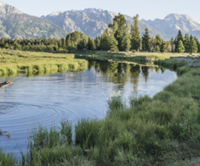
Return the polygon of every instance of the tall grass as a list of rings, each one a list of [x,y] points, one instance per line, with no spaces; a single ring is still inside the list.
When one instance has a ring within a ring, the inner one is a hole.
[[[130,106],[128,107],[125,101],[120,96],[111,98],[108,102],[108,113],[105,119],[101,120],[95,119],[81,119],[75,126],[75,143],[73,146],[72,133],[72,126],[67,122],[62,122],[61,130],[46,130],[40,129],[33,136],[33,143],[30,151],[31,159],[27,157],[27,161],[28,165],[98,165],[150,165],[158,166],[163,165],[188,165],[196,162],[196,157],[200,157],[200,114],[199,110],[200,104],[200,68],[193,68],[179,62],[171,61],[170,67],[177,66],[176,70],[181,72],[181,76],[173,83],[164,88],[164,90],[151,98],[147,96],[135,98],[130,98]],[[169,65],[169,62],[165,63]]]
[[[19,164],[16,158],[11,154],[10,153],[6,154],[4,153],[2,149],[0,149],[0,166],[13,166],[22,165],[20,164]]]
[[[61,72],[63,73],[68,70],[77,71],[81,71],[87,68],[88,65],[86,60],[78,60],[74,59],[74,55],[72,54],[57,54],[47,53],[27,52],[21,52],[13,53],[5,52],[4,54],[4,58],[0,59],[0,76],[8,76],[17,75],[18,72],[22,72],[27,74],[28,76],[37,75],[47,74]]]

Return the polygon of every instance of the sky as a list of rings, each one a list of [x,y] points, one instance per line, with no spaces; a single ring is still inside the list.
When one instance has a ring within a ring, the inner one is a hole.
[[[139,19],[144,19],[148,20],[150,19],[152,20],[158,18],[162,19],[166,16],[171,13],[186,14],[192,17],[195,21],[200,23],[200,16],[199,12],[200,2],[199,0],[0,0],[3,4],[4,3],[11,5],[15,7],[19,10],[25,13],[32,15],[38,16],[47,15],[53,12],[59,11],[76,10],[82,10],[86,8],[95,8],[107,10],[118,13],[126,14],[130,16],[134,16],[138,13],[140,17]]]

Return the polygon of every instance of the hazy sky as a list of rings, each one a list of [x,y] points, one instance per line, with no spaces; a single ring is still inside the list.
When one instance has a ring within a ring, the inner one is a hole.
[[[0,0],[1,2],[9,4],[15,7],[21,11],[28,14],[38,16],[46,15],[56,11],[77,10],[81,10],[87,8],[99,8],[115,12],[125,14],[132,16],[136,15],[137,13],[140,15],[140,19],[144,18],[145,19],[152,19],[159,18],[163,19],[167,15],[171,13],[186,14],[192,17],[196,21],[200,23],[200,14],[199,10],[200,6],[200,0]]]

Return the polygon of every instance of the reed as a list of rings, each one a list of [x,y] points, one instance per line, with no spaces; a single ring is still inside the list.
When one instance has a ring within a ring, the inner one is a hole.
[[[5,166],[16,166],[21,165],[13,155],[14,154],[7,153],[9,154],[4,153],[2,149],[0,149],[0,165]]]

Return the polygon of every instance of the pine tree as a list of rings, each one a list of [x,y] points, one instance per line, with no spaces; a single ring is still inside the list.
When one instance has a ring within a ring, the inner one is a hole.
[[[6,50],[7,49],[9,48],[9,44],[7,42],[5,45]]]
[[[133,50],[139,50],[141,41],[139,26],[139,20],[138,22],[139,17],[138,13],[134,18],[133,16],[133,25],[131,27],[131,45]]]
[[[118,41],[118,48],[120,51],[123,50],[123,46],[122,46],[123,44],[122,43],[124,31],[126,27],[126,21],[125,17],[121,14],[119,13],[118,15],[114,17],[113,22],[113,24],[110,24],[107,26],[113,30],[115,39]]]
[[[129,51],[131,47],[130,36],[129,29],[130,25],[128,23],[128,26],[127,24],[123,34],[122,39],[122,46],[121,50],[124,51]]]
[[[190,50],[190,39],[188,34],[186,33],[184,39],[184,41],[183,44],[184,42],[185,52],[188,52],[189,54]]]
[[[118,47],[116,46],[118,46],[118,42],[113,35],[112,37],[111,35],[110,40],[110,50],[111,52],[115,52],[118,51]]]
[[[148,28],[146,28],[145,31],[145,33],[142,38],[142,50],[145,51],[149,51],[150,47],[149,49],[149,40],[150,38]]]
[[[179,40],[179,43],[177,49],[179,53],[183,53],[185,50],[185,48],[182,41],[183,40]]]
[[[175,41],[174,40],[175,48],[175,52],[178,52],[178,47],[180,39],[181,40],[183,44],[184,39],[183,41],[183,38],[182,33],[180,29],[178,32],[178,34]]]
[[[173,36],[170,41],[171,47],[171,52],[174,52],[174,47]]]
[[[64,38],[62,38],[61,41],[62,44],[61,44],[64,49],[66,47],[66,43]]]
[[[162,41],[161,45],[160,46],[160,52],[162,52],[162,54],[165,50],[166,42]]]
[[[100,50],[100,39],[102,38],[97,36],[94,40],[96,50]]]
[[[110,48],[110,41],[108,31],[108,29],[106,29],[101,37],[100,42],[100,48],[103,50],[109,50]]]
[[[88,39],[88,49],[91,50],[95,50],[95,48],[96,50],[94,41],[90,36]]]
[[[67,47],[71,47],[72,45],[71,40],[71,36],[68,36],[66,40],[66,45]]]
[[[156,52],[160,52],[160,46],[158,44],[156,47]]]
[[[193,53],[197,53],[198,49],[198,46],[194,37],[193,36],[190,42],[191,44],[191,52]]]
[[[155,38],[156,42],[156,45],[159,45],[159,47],[162,42],[162,40],[159,34],[158,35],[157,34]]]
[[[200,43],[197,37],[195,35],[194,39],[196,40],[197,46],[197,52],[200,52]]]

